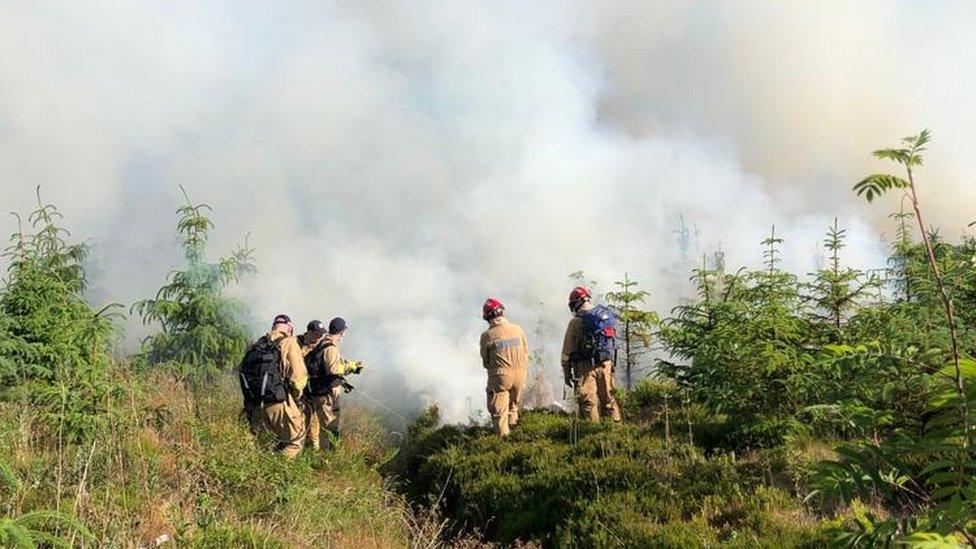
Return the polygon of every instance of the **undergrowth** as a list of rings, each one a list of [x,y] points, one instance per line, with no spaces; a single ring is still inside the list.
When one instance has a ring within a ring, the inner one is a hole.
[[[783,452],[740,456],[720,451],[706,457],[699,448],[684,442],[667,443],[655,427],[626,424],[579,424],[577,444],[570,444],[571,417],[540,412],[527,412],[510,438],[501,440],[482,427],[432,427],[429,416],[416,429],[384,471],[401,479],[401,488],[415,505],[438,507],[460,529],[480,532],[486,539],[506,543],[537,541],[552,547],[703,547],[721,543],[745,547],[810,547],[824,545],[828,526],[804,509],[799,499],[791,491],[791,476],[774,477],[772,471],[789,471],[788,457]]]
[[[115,381],[130,388],[125,396],[110,401],[111,426],[86,445],[58,444],[57,433],[39,420],[40,411],[17,403],[0,402],[0,459],[5,465],[5,477],[14,480],[3,485],[4,511],[11,517],[27,516],[36,509],[48,509],[76,519],[86,535],[71,534],[68,521],[48,520],[48,531],[80,546],[146,546],[165,535],[183,547],[387,547],[408,545],[417,522],[399,498],[386,489],[375,467],[387,456],[386,434],[368,412],[349,407],[346,435],[334,453],[304,453],[297,461],[287,461],[253,438],[239,419],[239,397],[230,377],[222,377],[208,389],[190,390],[176,375],[160,370],[144,376],[118,368],[112,371]]]

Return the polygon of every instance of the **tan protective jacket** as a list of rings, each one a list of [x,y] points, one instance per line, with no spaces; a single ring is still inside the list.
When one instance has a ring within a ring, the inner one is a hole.
[[[581,415],[591,421],[598,421],[603,413],[614,421],[621,421],[620,408],[613,394],[614,383],[611,360],[597,363],[585,359],[579,360],[570,359],[575,354],[582,350],[583,336],[583,322],[581,317],[575,315],[569,322],[566,331],[561,358],[564,374],[573,376],[575,380],[574,385]]]
[[[325,366],[325,371],[330,374],[342,376],[351,372],[356,373],[356,367],[360,364],[357,362],[349,361],[341,357],[338,341],[332,335],[327,335],[313,345],[306,346],[303,350],[305,355],[312,351],[318,344],[328,342],[332,343],[322,353],[322,360]]]
[[[490,371],[509,369],[517,370],[526,368],[528,360],[527,340],[521,327],[509,321],[503,317],[492,319],[491,325],[481,336],[480,343],[481,355],[483,362],[483,367]]]
[[[581,350],[582,326],[582,319],[575,315],[569,322],[565,333],[561,357],[561,362],[564,372],[569,371],[573,364],[570,357]]]
[[[330,335],[325,337],[333,344],[326,348],[323,357],[328,374],[344,376],[346,374],[357,365],[357,363],[345,360],[341,356],[339,348],[339,342]]]
[[[267,337],[272,341],[277,341],[282,340],[280,346],[282,358],[282,373],[283,377],[291,382],[292,397],[300,398],[302,391],[307,383],[308,376],[303,356],[302,349],[296,337],[292,336],[288,336],[285,332],[277,331],[267,333]]]
[[[316,347],[318,343],[322,341],[322,337],[313,341],[312,341],[310,336],[308,332],[302,334],[296,338],[301,348],[303,355],[306,355],[310,352]]]

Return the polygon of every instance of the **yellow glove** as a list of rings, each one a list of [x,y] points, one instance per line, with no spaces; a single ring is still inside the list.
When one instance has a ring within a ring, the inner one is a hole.
[[[352,361],[347,363],[345,369],[347,373],[359,374],[363,368],[363,363],[360,361]]]
[[[294,382],[290,384],[291,392],[292,396],[297,399],[301,397],[304,389],[308,381],[308,377],[304,377],[298,379]]]

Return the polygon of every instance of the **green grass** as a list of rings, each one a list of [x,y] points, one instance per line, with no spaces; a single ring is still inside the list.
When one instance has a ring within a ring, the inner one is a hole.
[[[769,471],[788,467],[776,454],[738,457],[730,453],[717,453],[707,457],[696,447],[683,442],[666,445],[657,428],[636,425],[580,424],[577,444],[569,444],[570,418],[547,413],[527,412],[510,439],[499,439],[483,428],[447,427],[416,429],[385,472],[399,477],[401,489],[417,505],[438,505],[458,529],[481,532],[487,539],[504,543],[537,541],[547,546],[572,547],[701,547],[719,544],[746,547],[812,547],[824,545],[826,526],[804,509],[798,497],[776,483]]]
[[[21,403],[0,402],[0,462],[5,463],[1,495],[9,517],[25,516],[39,509],[55,509],[77,518],[92,534],[91,539],[75,534],[75,546],[143,546],[166,534],[180,545],[206,547],[398,547],[407,545],[413,537],[414,521],[402,499],[386,488],[377,468],[390,451],[378,422],[368,411],[347,407],[347,435],[334,453],[304,453],[298,460],[286,461],[250,435],[239,419],[240,396],[229,377],[221,379],[218,386],[188,390],[179,379],[162,371],[146,374],[116,373],[129,389],[125,397],[112,402],[110,428],[82,444],[59,443],[58,433],[39,420],[37,411]],[[64,537],[67,529],[55,525],[45,530]]]
[[[239,418],[239,395],[230,377],[220,377],[217,385],[188,388],[176,375],[160,369],[148,374],[116,369],[113,375],[128,391],[111,402],[106,429],[83,443],[67,443],[37,409],[20,402],[0,402],[0,493],[8,518],[1,534],[15,539],[60,539],[81,547],[144,546],[163,535],[186,547],[401,547],[435,542],[451,546],[477,546],[481,541],[566,547],[701,547],[722,544],[734,547],[808,547],[824,545],[826,525],[801,505],[806,470],[829,450],[817,440],[797,439],[782,447],[741,455],[718,451],[707,455],[675,425],[667,444],[653,406],[656,394],[644,395],[646,423],[579,425],[577,444],[570,444],[569,417],[528,411],[510,439],[500,440],[483,427],[439,426],[435,413],[415,420],[400,448],[393,448],[379,418],[368,410],[345,406],[344,436],[333,453],[305,453],[291,462],[270,451],[267,441],[254,440]],[[45,509],[59,513],[19,528]]]

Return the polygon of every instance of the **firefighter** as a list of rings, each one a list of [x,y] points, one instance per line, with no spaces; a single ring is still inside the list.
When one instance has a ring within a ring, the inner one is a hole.
[[[488,374],[486,390],[487,406],[495,432],[501,436],[508,436],[511,428],[517,425],[519,418],[519,412],[526,384],[528,355],[527,342],[522,328],[506,319],[504,315],[505,309],[502,303],[496,299],[488,298],[483,306],[483,318],[488,324],[487,330],[482,333],[480,340],[480,351],[483,365]]]
[[[601,414],[617,422],[621,421],[620,409],[613,394],[614,384],[612,354],[613,344],[613,315],[605,306],[593,304],[591,294],[587,288],[580,286],[571,291],[568,304],[573,316],[568,324],[564,339],[561,361],[565,385],[573,387],[581,415],[590,421],[599,421]]]
[[[307,356],[317,345],[327,333],[327,329],[320,320],[311,320],[306,327],[306,332],[296,337],[302,350],[303,356]]]
[[[339,417],[340,413],[339,401],[341,393],[350,391],[352,387],[345,379],[345,375],[361,373],[363,366],[361,362],[344,360],[340,352],[340,347],[346,333],[347,325],[344,319],[337,317],[330,321],[327,334],[321,340],[305,357],[309,369],[310,379],[306,395],[311,411],[308,439],[312,448],[318,451],[321,447],[321,430],[328,430],[337,438],[340,433]]]
[[[294,330],[290,316],[282,314],[275,317],[270,332],[251,345],[245,355],[240,368],[240,380],[249,421],[252,431],[267,429],[277,438],[279,450],[288,458],[294,458],[301,450],[305,433],[305,421],[299,402],[308,378],[301,348],[293,334]]]

